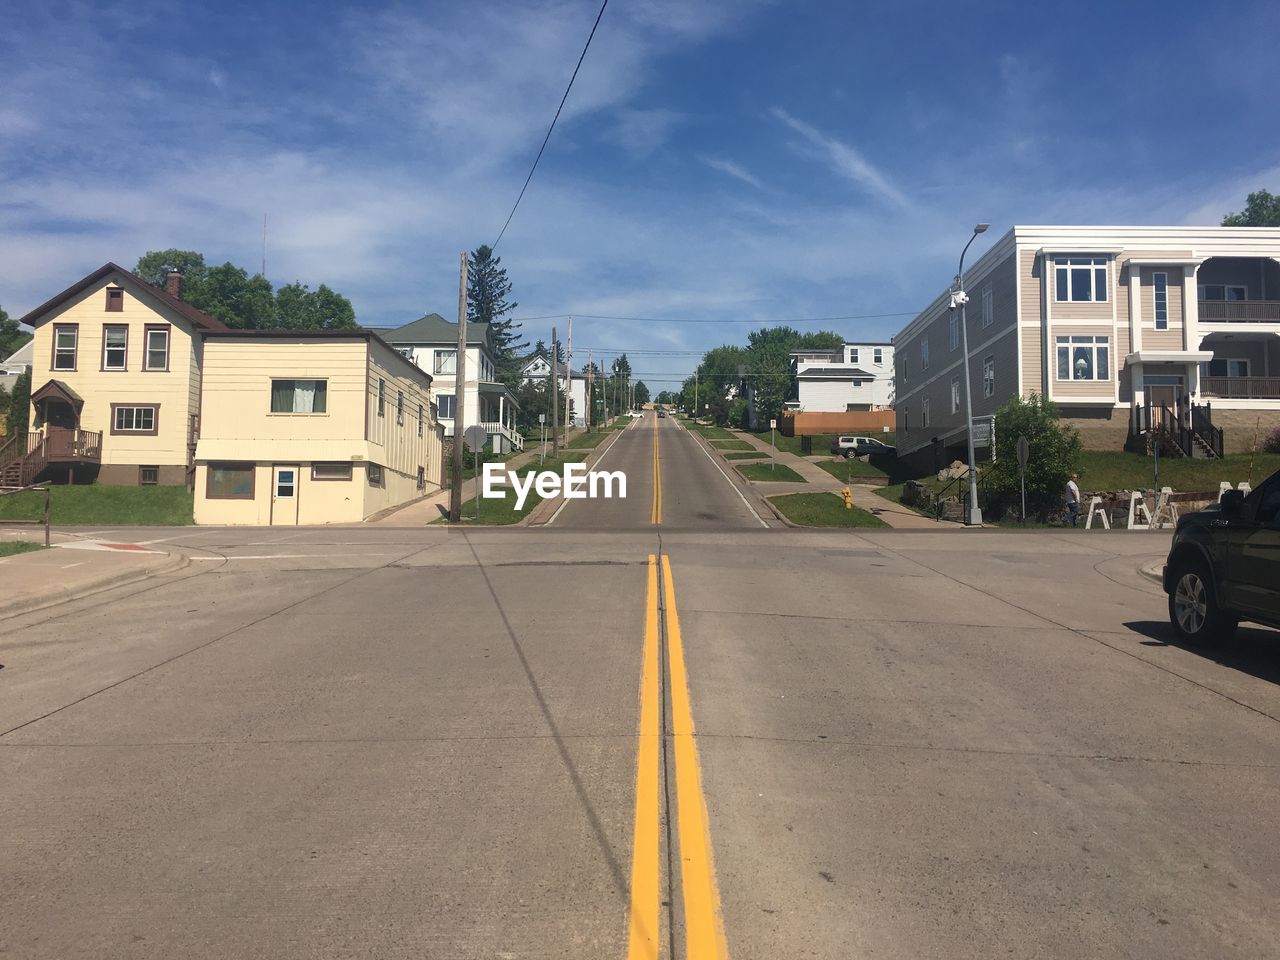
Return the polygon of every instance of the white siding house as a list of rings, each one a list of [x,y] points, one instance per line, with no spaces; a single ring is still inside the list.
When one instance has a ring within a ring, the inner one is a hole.
[[[800,350],[792,353],[797,379],[797,397],[785,405],[790,409],[806,412],[840,412],[865,411],[891,408],[894,400],[893,345],[888,343],[847,343],[837,350]]]
[[[570,426],[583,426],[587,415],[586,384],[585,377],[581,374],[574,375],[572,381],[568,379],[568,369],[565,364],[557,362],[556,367],[559,386],[562,418],[565,393],[567,388],[571,398],[571,409]],[[536,352],[527,359],[521,371],[521,378],[524,383],[548,383],[552,367],[549,357],[540,352]]]

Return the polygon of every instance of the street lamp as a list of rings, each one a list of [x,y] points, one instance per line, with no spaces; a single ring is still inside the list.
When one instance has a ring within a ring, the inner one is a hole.
[[[976,460],[973,433],[973,424],[966,314],[967,294],[963,288],[963,266],[965,254],[975,238],[989,228],[989,223],[979,223],[974,226],[972,235],[962,251],[958,269],[950,299],[950,309],[954,311],[959,306],[962,338],[968,465],[969,497],[964,524],[971,526],[982,526],[982,516],[977,497]]]

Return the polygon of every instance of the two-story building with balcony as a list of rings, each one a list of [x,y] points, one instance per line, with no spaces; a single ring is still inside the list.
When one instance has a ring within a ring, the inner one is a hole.
[[[493,451],[500,453],[523,449],[523,437],[516,427],[517,402],[505,385],[496,380],[495,353],[492,330],[487,323],[468,323],[466,328],[464,422],[459,426],[456,422],[455,380],[458,358],[458,325],[433,313],[400,327],[380,332],[383,339],[435,378],[434,394],[445,436],[451,438],[477,423],[485,428]]]
[[[1064,418],[1077,427],[1086,446],[1099,449],[1144,448],[1157,441],[1168,454],[1197,456],[1244,450],[1280,420],[1280,228],[1194,227],[1015,226],[966,271],[968,358],[963,355],[959,311],[952,308],[946,289],[894,338],[898,454],[932,464],[961,456],[965,445],[964,364],[969,367],[974,417],[989,417],[1011,396],[1040,394],[1056,402]]]
[[[120,484],[183,484],[191,481],[195,441],[199,435],[202,332],[225,330],[225,325],[181,300],[181,275],[171,273],[165,290],[154,286],[115,264],[108,263],[21,318],[34,329],[31,356],[32,386],[28,434],[8,439],[0,451],[0,485],[19,486],[42,480]]]
[[[786,409],[809,413],[832,413],[859,412],[888,409],[893,406],[894,386],[893,344],[886,342],[846,343],[836,350],[798,350],[791,353],[796,380],[796,398],[785,403]]]

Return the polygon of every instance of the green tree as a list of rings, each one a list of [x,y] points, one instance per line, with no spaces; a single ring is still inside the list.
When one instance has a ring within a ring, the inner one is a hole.
[[[30,401],[32,370],[26,370],[16,379],[9,400],[6,423],[8,436],[27,433]]]
[[[1246,200],[1246,206],[1243,211],[1226,215],[1222,221],[1222,226],[1280,226],[1280,197],[1272,194],[1265,189],[1249,193]]]
[[[200,286],[206,275],[207,269],[203,255],[195,251],[172,249],[158,251],[149,251],[138,259],[133,272],[143,280],[155,286],[164,288],[169,272],[176,270],[183,274],[184,293]]]
[[[247,271],[228,262],[207,270],[204,280],[188,293],[184,282],[184,300],[230,327],[240,329],[264,329],[277,327],[275,298],[271,283],[260,274],[250,277]]]
[[[984,482],[988,509],[995,520],[1009,510],[1020,511],[1020,492],[1017,446],[1019,437],[1026,437],[1030,449],[1026,470],[1027,515],[1044,520],[1057,511],[1063,499],[1066,485],[1072,474],[1079,472],[1082,444],[1075,428],[1061,422],[1056,404],[1035,393],[1028,398],[1013,397],[997,411],[995,425],[996,438],[995,461],[989,468]]]
[[[12,319],[3,308],[0,308],[0,359],[5,359],[31,339],[33,334],[22,329],[16,320]]]
[[[495,349],[495,363],[498,379],[511,387],[518,380],[521,356],[528,346],[520,334],[521,324],[505,317],[519,305],[507,300],[513,287],[499,256],[494,258],[492,248],[482,244],[468,257],[467,300],[467,321],[488,323],[491,327]]]
[[[275,294],[275,325],[282,328],[302,330],[349,329],[356,327],[354,308],[348,299],[322,284],[314,292],[298,281],[279,288]]]
[[[637,406],[642,406],[650,401],[651,397],[649,387],[641,380],[637,380],[634,386],[634,398]]]

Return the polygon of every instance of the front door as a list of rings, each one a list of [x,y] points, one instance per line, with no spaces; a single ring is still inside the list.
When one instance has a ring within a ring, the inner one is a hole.
[[[45,429],[48,455],[52,458],[64,459],[70,457],[74,449],[77,426],[75,412],[70,405],[63,401],[54,399],[46,399],[44,405]]]
[[[271,525],[298,525],[298,489],[299,469],[297,465],[275,465],[273,469]]]

